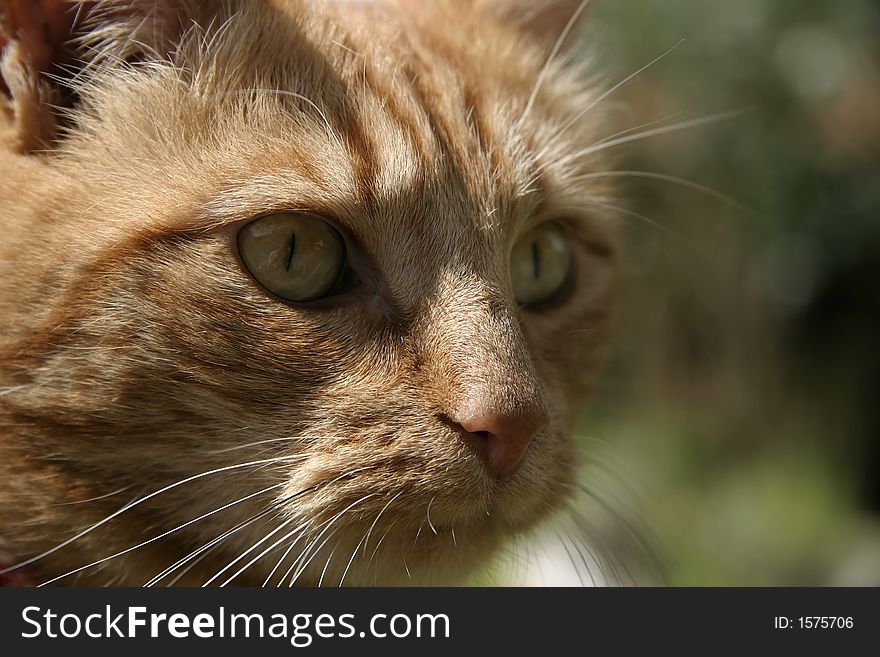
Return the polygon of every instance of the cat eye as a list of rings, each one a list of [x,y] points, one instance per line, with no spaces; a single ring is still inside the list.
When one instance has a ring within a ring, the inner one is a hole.
[[[239,255],[245,266],[254,278],[271,293],[286,300],[297,302],[313,301],[330,296],[340,291],[347,269],[347,259],[345,243],[339,232],[328,223],[315,216],[292,213],[277,213],[253,220],[240,230],[237,237]]]
[[[524,306],[531,306],[552,300],[563,288],[568,280],[571,267],[571,252],[569,240],[562,226],[556,222],[546,222],[524,234],[513,248],[510,265],[514,293],[517,301]]]

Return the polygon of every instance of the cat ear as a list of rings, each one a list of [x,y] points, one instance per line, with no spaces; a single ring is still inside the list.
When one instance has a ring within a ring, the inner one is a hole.
[[[57,132],[57,107],[65,105],[71,92],[65,81],[103,60],[132,60],[164,57],[173,50],[183,31],[199,18],[211,19],[225,3],[200,0],[0,0],[0,143],[18,152],[28,152],[50,143]]]
[[[63,65],[71,60],[71,54],[64,45],[72,31],[76,16],[72,5],[64,0],[0,0],[0,126],[2,143],[21,153],[33,149],[55,132],[54,114],[46,108],[59,100],[57,88],[44,79],[43,74],[52,70],[55,65]]]
[[[552,47],[562,40],[566,42],[587,8],[590,0],[474,0],[474,4],[481,10],[516,26],[536,39]]]
[[[84,4],[90,5],[81,22],[81,34],[78,40],[80,48],[88,59],[114,59],[118,60],[149,59],[164,59],[175,49],[184,31],[194,24],[206,24],[225,11],[231,3],[227,1],[207,0],[98,0]]]

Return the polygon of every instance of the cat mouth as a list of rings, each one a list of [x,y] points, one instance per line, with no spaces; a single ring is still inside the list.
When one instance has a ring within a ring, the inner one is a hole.
[[[486,563],[505,541],[532,528],[556,508],[565,491],[563,482],[568,478],[570,441],[564,433],[549,428],[536,434],[515,470],[503,479],[491,475],[482,454],[461,438],[460,433],[445,427],[429,436],[412,431],[390,436],[378,431],[343,441],[316,441],[314,450],[292,456],[283,470],[284,487],[273,495],[272,506],[282,513],[264,529],[272,536],[265,538],[258,531],[242,543],[243,549],[258,543],[251,555],[268,548],[271,569],[281,562],[274,575],[277,580],[294,563],[293,573],[303,570],[299,583],[331,582],[397,584],[422,583],[439,571],[441,583],[460,582],[475,569]]]

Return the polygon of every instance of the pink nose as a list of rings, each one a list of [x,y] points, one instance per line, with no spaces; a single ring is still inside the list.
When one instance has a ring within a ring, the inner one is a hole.
[[[521,462],[527,448],[535,436],[547,423],[547,416],[542,410],[527,414],[510,414],[491,412],[473,415],[469,417],[458,419],[457,423],[466,433],[467,439],[485,459],[488,472],[497,479],[502,479],[512,474]]]

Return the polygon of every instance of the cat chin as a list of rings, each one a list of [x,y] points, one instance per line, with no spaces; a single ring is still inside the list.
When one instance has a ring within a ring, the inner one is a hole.
[[[301,576],[297,584],[311,586],[343,585],[350,586],[457,586],[466,584],[490,566],[504,546],[517,537],[526,535],[567,503],[569,486],[563,486],[561,490],[547,486],[524,497],[519,486],[510,486],[510,493],[519,492],[514,505],[508,500],[498,500],[499,505],[488,514],[484,512],[471,520],[446,523],[442,521],[415,523],[404,529],[396,528],[392,519],[390,527],[375,528],[373,533],[380,537],[380,546],[375,547],[376,539],[369,541],[370,548],[363,550],[363,533],[353,532],[349,538],[343,538],[331,548],[326,546]]]
[[[449,586],[465,584],[489,564],[504,545],[514,537],[528,532],[565,503],[566,486],[555,487],[547,484],[535,487],[514,478],[500,487],[502,491],[476,504],[459,498],[457,512],[453,514],[440,503],[429,512],[425,507],[398,514],[386,513],[378,523],[354,522],[342,528],[330,539],[316,534],[303,540],[304,545],[294,551],[307,555],[286,579],[276,570],[275,579],[268,577],[269,585],[326,586]],[[311,544],[319,545],[311,550],[306,547]]]
[[[378,549],[371,545],[366,551],[355,541],[338,543],[332,547],[326,546],[316,553],[313,560],[298,577],[294,585],[309,586],[451,586],[466,584],[469,578],[487,565],[503,543],[506,535],[502,532],[474,532],[461,527],[454,533],[450,528],[435,527],[436,533],[425,527],[421,533],[410,533],[393,537],[386,535]]]

